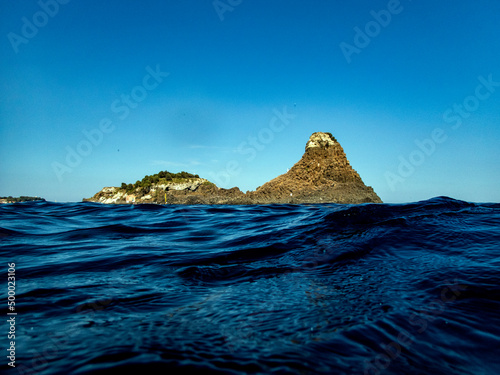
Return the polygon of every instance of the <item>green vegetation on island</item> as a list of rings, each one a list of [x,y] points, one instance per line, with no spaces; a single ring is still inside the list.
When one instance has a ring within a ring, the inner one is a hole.
[[[193,174],[183,171],[177,173],[173,173],[166,171],[162,171],[158,173],[153,175],[146,175],[141,181],[137,180],[134,184],[122,182],[121,188],[129,192],[130,192],[138,188],[146,188],[150,187],[154,184],[165,184],[173,182],[181,182],[187,179],[200,178],[198,174]]]

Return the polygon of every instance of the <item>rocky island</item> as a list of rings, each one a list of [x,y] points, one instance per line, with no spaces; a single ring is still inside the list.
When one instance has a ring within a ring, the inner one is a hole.
[[[173,174],[165,171],[152,176],[147,176],[141,181],[131,184],[122,183],[121,187],[106,187],[92,197],[82,201],[110,204],[131,203],[183,204],[268,204],[279,203],[283,204],[318,203],[345,203],[349,204],[372,203],[383,203],[371,187],[365,185],[358,173],[352,168],[341,145],[330,133],[316,132],[311,135],[305,147],[305,152],[300,160],[286,173],[277,177],[252,191],[244,193],[237,187],[229,189],[220,188],[211,182],[196,175],[185,172]]]

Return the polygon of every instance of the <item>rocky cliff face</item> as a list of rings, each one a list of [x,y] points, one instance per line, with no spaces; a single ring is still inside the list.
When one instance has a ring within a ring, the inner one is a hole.
[[[83,199],[83,201],[110,204],[140,203],[175,204],[238,204],[241,199],[246,195],[237,188],[227,189],[223,189],[219,188],[207,180],[202,178],[184,178],[174,182],[154,184],[146,188],[142,187],[136,188],[132,190],[116,187],[105,187],[91,198]]]
[[[154,203],[181,204],[260,204],[283,203],[383,203],[371,187],[366,186],[358,174],[351,166],[341,146],[330,133],[317,132],[312,134],[306,145],[304,155],[287,173],[279,176],[263,185],[256,190],[245,194],[237,188],[227,189],[219,188],[207,180],[200,178],[191,178],[165,184],[153,184],[147,188],[138,188],[133,191],[129,191],[115,187],[106,187],[91,198],[83,200],[92,202],[109,203]]]

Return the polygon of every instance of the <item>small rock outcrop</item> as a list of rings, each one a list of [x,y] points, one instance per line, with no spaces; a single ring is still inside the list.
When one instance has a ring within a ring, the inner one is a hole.
[[[117,204],[123,203],[196,204],[236,204],[311,203],[347,203],[351,204],[368,203],[383,203],[371,187],[365,185],[358,173],[352,168],[341,145],[330,133],[316,132],[311,135],[306,145],[304,155],[288,172],[275,178],[253,191],[244,193],[237,187],[229,189],[219,188],[208,180],[201,178],[183,178],[168,182],[163,180],[143,186],[134,187],[123,184],[121,188],[115,187],[106,187],[92,197],[83,201]]]

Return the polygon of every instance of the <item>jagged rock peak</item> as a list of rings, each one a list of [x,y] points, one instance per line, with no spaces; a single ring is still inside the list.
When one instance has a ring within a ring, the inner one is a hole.
[[[321,148],[325,149],[330,147],[333,146],[338,145],[338,143],[331,133],[327,132],[314,132],[310,137],[306,145],[305,149],[306,151],[311,148]]]

